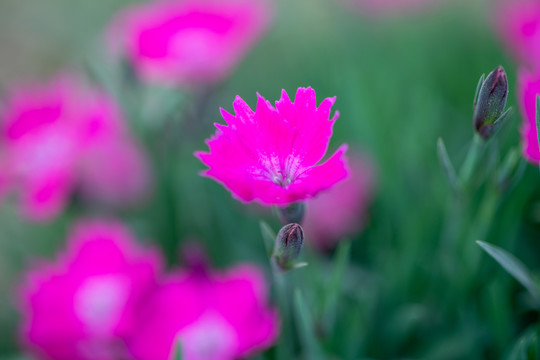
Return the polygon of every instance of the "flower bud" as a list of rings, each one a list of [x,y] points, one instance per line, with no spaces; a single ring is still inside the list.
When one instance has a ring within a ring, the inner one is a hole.
[[[277,236],[275,244],[272,258],[279,269],[283,271],[289,270],[295,267],[297,258],[299,257],[304,238],[304,232],[301,226],[295,222],[282,227]]]
[[[489,74],[484,81],[482,77],[478,86],[474,104],[474,114],[473,118],[474,126],[478,134],[485,140],[489,139],[501,126],[508,112],[504,111],[506,104],[508,93],[508,82],[506,74],[502,66],[499,66]]]

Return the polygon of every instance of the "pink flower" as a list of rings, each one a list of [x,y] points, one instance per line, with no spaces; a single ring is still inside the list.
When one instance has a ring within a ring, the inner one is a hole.
[[[338,111],[333,117],[329,118],[331,108],[336,98],[327,98],[317,107],[315,92],[312,88],[298,88],[294,104],[290,99],[286,92],[282,90],[282,96],[275,108],[259,94],[255,113],[238,95],[233,103],[236,116],[220,110],[228,126],[216,124],[218,130],[207,142],[210,153],[196,152],[196,156],[209,168],[203,174],[214,179],[222,184],[237,198],[245,202],[256,200],[265,205],[285,205],[310,198],[345,179],[349,173],[345,157],[347,146],[343,145],[324,163],[316,165],[325,155],[332,133],[332,127],[338,116]]]
[[[317,197],[306,202],[306,211],[303,224],[307,243],[311,243],[322,249],[332,248],[336,243],[345,237],[361,230],[366,221],[366,212],[372,198],[375,184],[375,173],[372,162],[367,158],[356,154],[350,158],[352,174],[350,178]]]
[[[145,326],[140,326],[136,337],[129,347],[135,358],[142,360],[171,360],[178,343],[181,343],[182,360],[232,360],[246,357],[255,351],[263,349],[273,344],[278,334],[277,313],[266,305],[266,287],[264,279],[257,269],[249,266],[238,266],[222,274],[194,271],[185,272],[172,275],[168,278],[150,302],[146,313],[141,318]]]
[[[226,77],[267,27],[271,12],[265,0],[164,0],[135,6],[124,11],[113,24],[112,43],[122,48],[140,76],[146,81],[177,85],[188,85],[194,83],[210,83],[217,82]]]
[[[516,57],[519,62],[533,68],[540,65],[540,2],[529,0],[518,0],[504,1],[500,0],[495,12],[494,21],[495,27],[506,46],[512,53]]]
[[[522,152],[525,158],[530,162],[536,164],[540,164],[540,150],[538,142],[536,119],[536,101],[537,97],[540,93],[540,67],[536,72],[530,73],[524,69],[520,69],[518,76],[518,96],[522,115],[525,120],[521,128],[521,133],[523,140]]]
[[[38,87],[26,87],[10,92],[0,115],[1,169],[0,194],[12,189],[20,196],[22,214],[34,220],[48,220],[58,215],[66,205],[74,189],[82,183],[84,192],[90,192],[96,200],[117,203],[129,197],[136,199],[144,195],[147,177],[145,160],[139,148],[131,138],[115,105],[109,97],[98,91],[84,88],[75,78],[58,78],[49,84]],[[125,171],[109,171],[105,175],[103,169],[114,167]],[[101,181],[97,175],[84,177],[102,171]],[[110,152],[106,157],[103,152]],[[118,183],[125,184],[119,188]]]
[[[120,222],[84,222],[76,226],[68,240],[67,251],[59,256],[55,263],[38,265],[28,272],[21,294],[20,305],[23,319],[21,329],[22,342],[40,357],[58,360],[114,360],[126,357],[124,342],[138,330],[135,326],[136,315],[149,293],[156,286],[158,273],[161,267],[161,260],[156,251],[142,248],[136,244],[131,233]]]
[[[82,195],[87,199],[97,201],[110,206],[115,206],[119,204],[130,205],[138,201],[147,193],[151,181],[149,175],[148,161],[144,156],[142,150],[138,144],[127,139],[117,139],[112,141],[106,141],[88,150],[82,161],[80,184]]]

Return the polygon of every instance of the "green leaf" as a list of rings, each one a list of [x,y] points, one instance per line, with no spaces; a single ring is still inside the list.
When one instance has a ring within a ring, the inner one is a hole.
[[[508,152],[502,163],[502,165],[498,172],[497,181],[500,185],[508,182],[508,179],[510,179],[513,172],[520,158],[521,158],[520,153],[517,149],[513,148],[508,151]]]
[[[315,336],[314,329],[313,320],[301,293],[297,288],[294,295],[294,312],[301,342],[304,350],[306,359],[317,360],[323,360],[325,358]]]
[[[499,130],[504,123],[507,117],[508,117],[512,110],[511,106],[496,120],[491,124],[484,127],[485,129],[483,134],[484,138],[489,139],[495,135]]]
[[[267,254],[269,257],[269,259],[272,255],[275,241],[277,235],[265,221],[262,220],[259,222],[264,243]]]
[[[337,304],[342,287],[343,279],[350,255],[351,247],[351,241],[343,241],[340,242],[335,256],[333,273],[330,282],[327,287],[325,293],[326,296],[324,300],[323,317],[324,325],[330,330],[334,321],[338,307]]]
[[[515,186],[519,182],[523,175],[527,165],[527,163],[521,155],[519,150],[516,148],[511,148],[507,154],[498,170],[497,177],[497,183],[500,190],[504,191]]]
[[[508,358],[508,360],[534,360],[538,359],[539,353],[538,329],[537,325],[534,325],[525,331],[525,332],[517,341]]]
[[[485,79],[485,74],[482,74],[477,85],[477,86],[474,97],[473,104],[473,110],[476,106],[477,102],[479,93],[483,83],[484,83]]]
[[[460,169],[459,174],[460,185],[462,189],[469,183],[474,174],[479,160],[485,148],[485,145],[483,140],[479,135],[475,133],[472,141],[463,163]]]
[[[458,191],[459,187],[459,184],[455,169],[449,157],[444,143],[442,138],[438,138],[437,143],[437,151],[440,163],[443,169],[447,179],[453,191]]]
[[[538,287],[532,277],[530,272],[523,263],[511,254],[504,250],[496,246],[480,241],[476,241],[478,245],[499,263],[502,267],[525,287],[535,299],[536,301],[540,301],[540,293]]]

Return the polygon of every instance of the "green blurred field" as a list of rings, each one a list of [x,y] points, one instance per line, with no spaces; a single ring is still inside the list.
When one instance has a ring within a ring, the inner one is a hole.
[[[227,81],[214,90],[202,109],[198,109],[193,96],[180,94],[185,114],[174,137],[174,155],[155,161],[155,172],[168,175],[157,179],[154,199],[145,208],[120,214],[143,238],[160,242],[170,263],[177,261],[181,243],[187,239],[201,239],[217,267],[241,261],[257,262],[269,272],[258,220],[265,217],[276,229],[278,225],[272,216],[236,202],[220,185],[197,175],[203,167],[192,155],[193,151],[205,149],[204,139],[214,132],[212,122],[221,122],[219,107],[232,111],[232,101],[237,94],[255,107],[256,91],[271,101],[278,99],[282,87],[292,94],[298,86],[313,86],[320,102],[326,96],[338,96],[335,108],[342,114],[336,124],[330,150],[345,142],[374,156],[378,171],[377,191],[366,230],[352,240],[351,261],[344,275],[343,291],[331,299],[332,254],[318,255],[306,248],[303,255],[311,265],[290,275],[291,286],[301,288],[315,317],[319,339],[329,359],[501,359],[507,355],[525,329],[538,321],[537,309],[524,290],[473,242],[480,239],[510,250],[532,269],[540,269],[539,223],[540,173],[529,165],[520,183],[500,200],[491,221],[484,225],[481,210],[489,186],[480,185],[464,202],[458,215],[452,215],[452,194],[437,159],[436,142],[442,136],[454,164],[461,164],[472,137],[472,102],[478,78],[502,63],[510,81],[509,104],[515,108],[512,116],[492,144],[482,166],[498,163],[509,148],[519,148],[518,128],[521,121],[515,98],[516,66],[494,36],[489,20],[490,1],[448,1],[428,12],[400,18],[378,19],[362,17],[330,0],[280,0],[273,27]],[[50,76],[65,67],[88,68],[88,62],[100,62],[99,48],[101,33],[114,12],[130,1],[0,0],[0,86]],[[52,257],[64,241],[67,225],[78,216],[95,213],[93,209],[79,209],[75,203],[64,217],[49,225],[25,224],[7,205],[0,209],[0,311],[0,359],[12,359],[19,351],[15,342],[17,316],[12,305],[20,272],[32,257]],[[148,144],[153,157],[160,152],[142,126],[135,124],[140,137]],[[283,320],[286,331],[296,330],[290,319]],[[259,358],[278,359],[274,349]],[[294,339],[293,347],[301,354],[303,347]],[[333,306],[328,316],[328,300]],[[298,359],[311,359],[305,353]]]

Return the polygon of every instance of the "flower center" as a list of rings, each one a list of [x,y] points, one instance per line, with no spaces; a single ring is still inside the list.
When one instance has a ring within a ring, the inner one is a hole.
[[[180,342],[183,360],[225,360],[235,358],[238,341],[235,330],[222,316],[212,311],[208,311],[203,314],[193,323],[181,330],[177,336]]]
[[[203,68],[216,61],[213,57],[216,48],[219,44],[220,39],[217,34],[208,29],[200,28],[192,28],[188,29],[183,29],[173,36],[169,45],[169,49],[170,53],[179,58],[186,64],[196,69]]]
[[[291,184],[292,180],[287,176],[281,173],[281,174],[273,176],[272,181],[276,184],[283,187],[286,187]]]
[[[68,167],[74,155],[74,144],[71,140],[69,134],[61,133],[58,130],[57,133],[50,132],[40,134],[39,137],[29,137],[24,139],[18,146],[18,155],[26,161],[17,164],[17,169],[21,174],[25,175],[34,173],[49,169],[53,166],[63,168]]]
[[[129,285],[126,279],[122,277],[113,275],[101,275],[87,278],[81,285],[79,289],[75,295],[74,304],[75,313],[79,318],[89,329],[97,334],[103,334],[110,333],[114,328],[120,319],[121,314],[128,297],[129,289]]]

